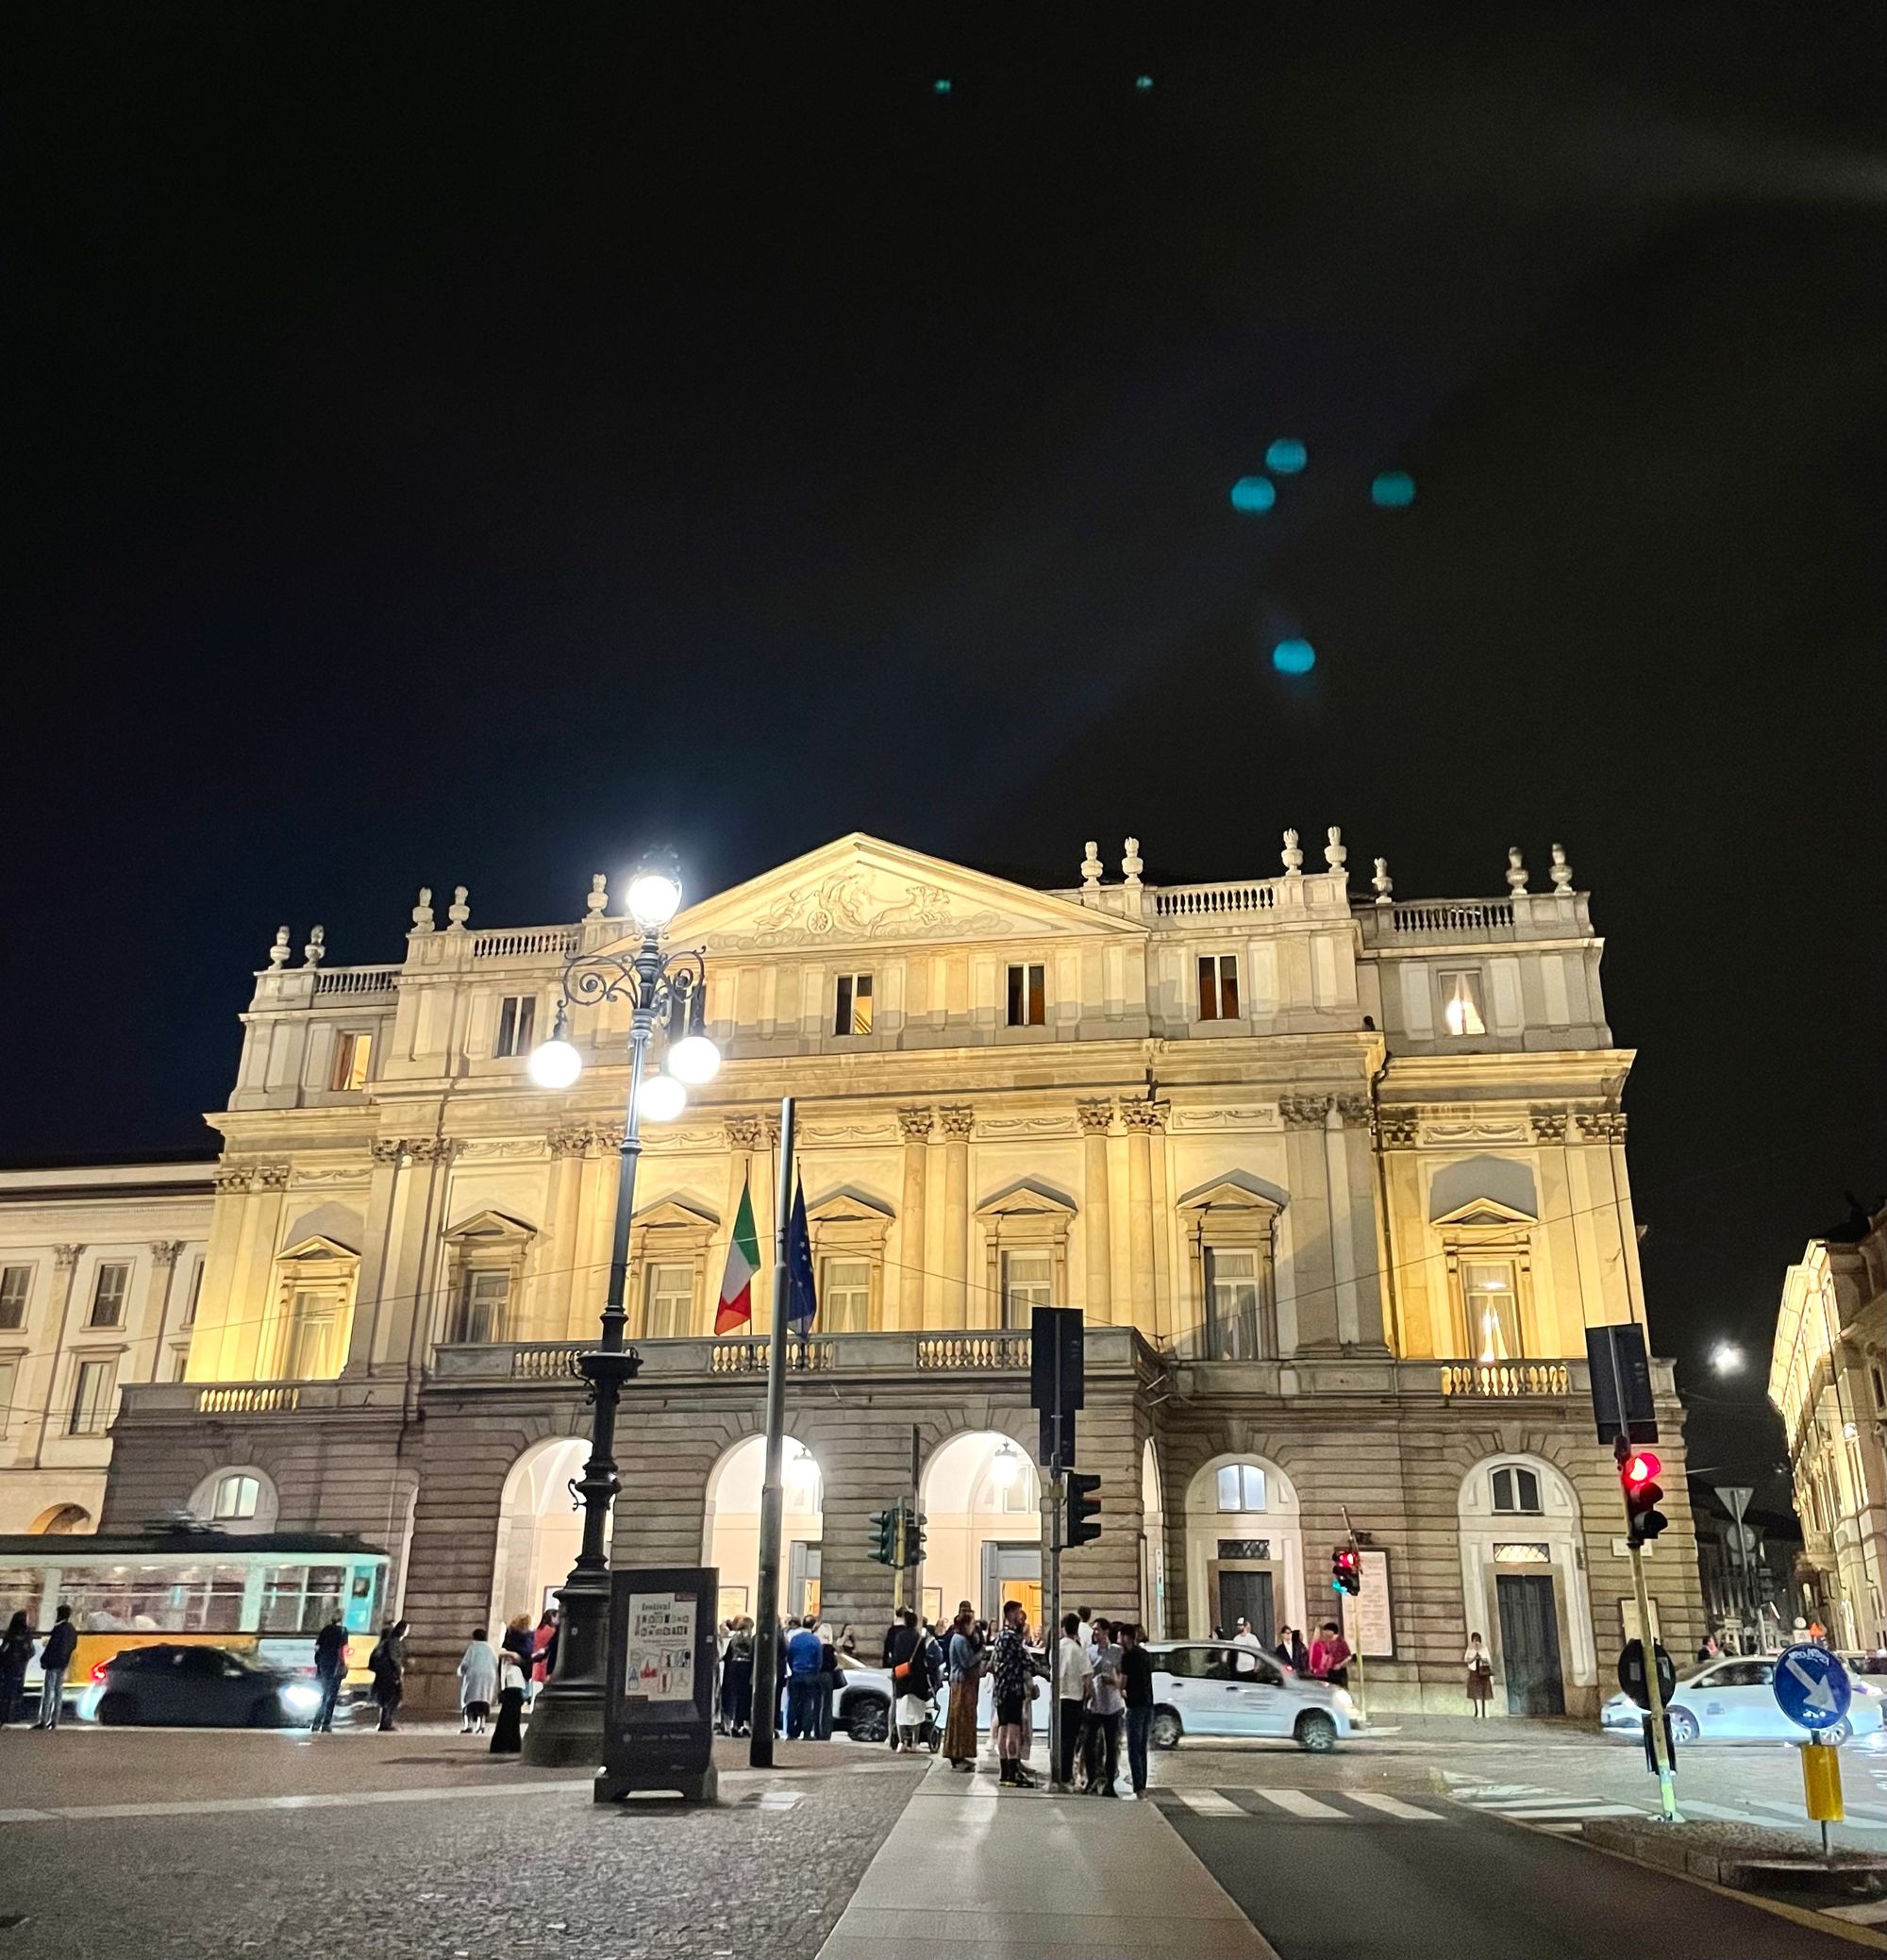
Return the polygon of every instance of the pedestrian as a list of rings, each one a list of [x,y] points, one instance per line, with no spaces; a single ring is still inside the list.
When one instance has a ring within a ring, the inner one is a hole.
[[[1311,1647],[1309,1659],[1309,1671],[1313,1677],[1325,1680],[1332,1686],[1346,1688],[1348,1680],[1347,1663],[1352,1651],[1335,1622],[1327,1620],[1319,1629],[1318,1637]]]
[[[816,1732],[816,1683],[820,1668],[822,1643],[813,1626],[796,1624],[786,1644],[788,1700],[787,1734],[790,1739],[813,1739]]]
[[[379,1707],[378,1732],[386,1733],[394,1731],[394,1716],[403,1697],[404,1663],[403,1643],[408,1631],[408,1622],[400,1620],[384,1624],[380,1636],[369,1657],[368,1667],[373,1679],[375,1698]]]
[[[25,1670],[35,1652],[34,1639],[25,1612],[17,1610],[12,1615],[0,1642],[0,1729],[9,1724],[17,1717],[24,1696]]]
[[[723,1664],[721,1703],[724,1725],[730,1735],[739,1736],[750,1734],[754,1650],[752,1620],[743,1617],[734,1620]]]
[[[63,1704],[64,1680],[77,1643],[77,1630],[72,1620],[72,1608],[62,1601],[56,1610],[54,1626],[44,1638],[40,1656],[43,1678],[40,1714],[34,1729],[50,1732],[58,1729]]]
[[[487,1629],[481,1626],[475,1630],[458,1667],[461,1710],[461,1734],[485,1734],[491,1703],[498,1698],[500,1670],[499,1656],[487,1638]]]
[[[1011,1600],[1003,1604],[1002,1626],[994,1649],[994,1739],[1000,1768],[999,1782],[1004,1785],[1033,1788],[1036,1782],[1022,1766],[1024,1707],[1032,1691],[1032,1675],[1027,1646],[1027,1616],[1022,1601]]]
[[[933,1690],[928,1643],[920,1636],[910,1656],[894,1678],[896,1694],[894,1731],[906,1751],[915,1752],[930,1712],[930,1697]]]
[[[978,1748],[977,1705],[986,1653],[969,1600],[960,1601],[945,1650],[948,1689],[944,1751],[954,1770],[968,1771],[974,1768]]]
[[[822,1621],[815,1629],[821,1644],[819,1671],[815,1677],[814,1723],[814,1740],[830,1741],[832,1733],[834,1700],[843,1679],[829,1624]]]
[[[917,1615],[913,1609],[907,1607],[900,1610],[888,1629],[884,1646],[884,1666],[892,1678],[893,1698],[902,1697],[913,1656],[922,1646],[922,1637],[917,1626]],[[889,1740],[893,1751],[900,1748],[902,1725],[893,1720]]]
[[[316,1635],[314,1653],[314,1667],[319,1693],[317,1708],[310,1726],[312,1733],[331,1733],[335,1709],[345,1676],[349,1649],[346,1628],[340,1615],[334,1615]]]
[[[1273,1656],[1284,1666],[1288,1667],[1293,1665],[1292,1630],[1288,1624],[1280,1627],[1278,1639],[1272,1650]]]
[[[1237,1619],[1232,1644],[1257,1651],[1261,1650],[1261,1644],[1246,1617],[1241,1615]]]
[[[1090,1655],[1093,1669],[1088,1686],[1086,1735],[1086,1793],[1115,1797],[1122,1722],[1125,1701],[1121,1682],[1124,1650],[1114,1640],[1110,1621],[1095,1621],[1095,1644]]]
[[[1484,1718],[1491,1695],[1492,1668],[1491,1659],[1484,1648],[1481,1633],[1476,1632],[1471,1633],[1464,1658],[1467,1673],[1466,1686],[1472,1716],[1478,1718]]]
[[[536,1628],[529,1633],[530,1645],[529,1653],[520,1655],[521,1665],[526,1683],[526,1700],[533,1700],[554,1672],[559,1645],[560,1617],[557,1608],[545,1608]]]
[[[1073,1781],[1073,1767],[1082,1731],[1088,1690],[1094,1669],[1088,1650],[1081,1642],[1082,1623],[1075,1612],[1064,1614],[1058,1648],[1055,1693],[1059,1701],[1060,1721],[1060,1751],[1056,1767],[1056,1781],[1064,1786]]]
[[[1148,1748],[1154,1705],[1152,1657],[1145,1649],[1145,1629],[1138,1624],[1119,1629],[1122,1662],[1121,1677],[1125,1702],[1126,1735],[1131,1785],[1136,1800],[1144,1796],[1148,1771]]]
[[[522,1717],[525,1702],[526,1675],[515,1652],[508,1648],[499,1655],[499,1713],[492,1733],[490,1753],[520,1753],[522,1740]]]
[[[531,1680],[535,1657],[535,1639],[528,1613],[521,1613],[512,1617],[506,1624],[498,1644],[501,1652],[510,1651],[517,1657],[527,1683]]]
[[[1310,1654],[1303,1629],[1293,1629],[1291,1636],[1292,1653],[1291,1665],[1295,1672],[1301,1677],[1310,1674]]]
[[[1698,1650],[1696,1660],[1699,1665],[1719,1657],[1722,1650],[1714,1635],[1707,1634]]]

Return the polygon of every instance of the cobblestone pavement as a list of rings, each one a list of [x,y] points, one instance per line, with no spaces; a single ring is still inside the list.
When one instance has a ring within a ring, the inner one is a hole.
[[[801,1960],[816,1952],[929,1762],[831,1744],[773,1772],[749,1772],[733,1748],[719,1807],[645,1801],[597,1807],[564,1771],[500,1775],[451,1750],[455,1735],[426,1736],[434,1763],[396,1763],[385,1746],[420,1737],[342,1743],[321,1767],[312,1808],[282,1807],[299,1778],[278,1774],[265,1795],[248,1736],[113,1734],[71,1743],[99,1753],[52,1793],[12,1734],[0,1737],[0,1804],[109,1804],[108,1754],[122,1742],[170,1744],[194,1773],[174,1776],[164,1795],[178,1809],[152,1816],[144,1802],[116,1798],[127,1814],[8,1821],[0,1881],[0,1960],[132,1960],[132,1956],[386,1955],[413,1960],[626,1960],[652,1953],[699,1960]],[[246,1792],[235,1798],[202,1766],[204,1750],[219,1751]],[[356,1793],[329,1787],[347,1779],[340,1746],[358,1751]],[[160,1767],[147,1750],[137,1782]]]

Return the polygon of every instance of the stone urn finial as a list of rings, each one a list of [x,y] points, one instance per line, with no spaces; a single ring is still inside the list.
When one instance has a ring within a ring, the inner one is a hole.
[[[1089,840],[1084,845],[1084,856],[1080,868],[1083,882],[1082,889],[1086,891],[1097,891],[1104,867],[1097,854],[1097,841]]]
[[[310,968],[317,967],[325,955],[326,947],[326,938],[325,926],[317,924],[311,930],[309,941],[304,948],[304,958],[306,966]]]
[[[1528,893],[1528,874],[1524,863],[1522,850],[1517,846],[1511,846],[1508,852],[1508,868],[1505,874],[1505,880],[1511,891],[1516,896]]]
[[[454,888],[454,900],[448,909],[449,931],[461,932],[466,930],[470,915],[467,887],[460,885]]]
[[[1283,830],[1283,848],[1280,855],[1286,877],[1301,877],[1304,854],[1299,846],[1299,832],[1293,828]]]
[[[1139,839],[1129,836],[1125,842],[1125,853],[1121,865],[1125,885],[1129,889],[1140,888],[1144,862],[1141,859]]]
[[[419,891],[417,903],[411,912],[412,930],[419,933],[428,933],[434,930],[435,916],[431,901],[433,893],[430,887],[422,887]]]
[[[1323,852],[1330,874],[1346,877],[1347,847],[1342,844],[1342,834],[1340,827],[1330,826],[1327,831],[1327,845]]]
[[[1374,873],[1371,882],[1377,895],[1375,903],[1379,906],[1387,906],[1393,903],[1394,883],[1389,872],[1388,860],[1384,857],[1377,857],[1374,861]]]
[[[600,917],[606,913],[609,900],[606,873],[597,873],[593,875],[590,891],[585,899],[586,914],[591,917]]]
[[[1572,887],[1573,872],[1562,846],[1556,843],[1551,847],[1552,862],[1549,874],[1557,898],[1570,901],[1574,896]]]
[[[278,928],[267,956],[271,969],[278,971],[285,967],[291,953],[291,928],[284,924]]]

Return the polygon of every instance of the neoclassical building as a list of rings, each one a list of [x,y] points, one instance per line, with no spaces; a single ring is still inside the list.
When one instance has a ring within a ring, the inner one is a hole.
[[[1133,840],[1112,877],[1089,845],[1077,885],[1041,892],[857,834],[683,911],[668,937],[706,955],[708,1025],[727,1062],[676,1122],[648,1130],[632,1232],[630,1331],[644,1364],[624,1405],[616,1560],[720,1565],[726,1611],[752,1607],[765,1340],[710,1333],[728,1236],[745,1187],[765,1246],[773,1227],[780,1097],[793,1094],[822,1305],[810,1337],[791,1358],[787,1603],[874,1630],[887,1617],[893,1576],[870,1560],[869,1516],[916,1483],[927,1518],[926,1606],[1036,1596],[1043,1552],[1027,1332],[1034,1304],[1078,1304],[1089,1328],[1078,1460],[1102,1475],[1103,1537],[1066,1560],[1069,1598],[1184,1636],[1245,1613],[1262,1628],[1328,1617],[1329,1552],[1352,1526],[1364,1545],[1365,1595],[1351,1613],[1378,1707],[1456,1706],[1466,1632],[1484,1632],[1500,1671],[1496,1708],[1595,1710],[1631,1610],[1614,1466],[1595,1439],[1582,1356],[1588,1324],[1645,1318],[1620,1101],[1631,1057],[1607,1027],[1590,909],[1558,848],[1543,893],[1511,851],[1502,896],[1402,902],[1382,863],[1359,895],[1337,830],[1311,862],[1291,831],[1275,872],[1230,883],[1149,886]],[[598,877],[576,924],[475,930],[462,888],[442,921],[424,892],[398,964],[329,965],[318,927],[297,963],[285,928],[255,983],[223,1136],[187,1381],[130,1388],[116,1424],[107,1525],[156,1516],[235,1466],[259,1479],[276,1528],[355,1532],[389,1548],[421,1665],[443,1670],[488,1615],[537,1610],[571,1558],[585,1412],[573,1366],[602,1306],[626,1077],[625,1009],[579,1008],[571,1029],[590,1065],[567,1094],[535,1087],[525,1056],[550,1030],[565,957],[629,935]],[[1695,1642],[1702,1616],[1670,1368],[1657,1365],[1671,1527],[1650,1568],[1666,1642]]]

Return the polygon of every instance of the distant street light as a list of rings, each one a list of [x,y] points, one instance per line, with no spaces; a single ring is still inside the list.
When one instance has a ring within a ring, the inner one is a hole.
[[[642,1358],[626,1345],[626,1291],[642,1121],[672,1121],[687,1104],[687,1082],[706,1082],[719,1070],[720,1055],[702,1029],[706,969],[699,951],[665,952],[662,933],[681,905],[681,881],[668,861],[649,857],[629,881],[628,909],[642,938],[635,950],[576,950],[566,960],[552,1035],[528,1059],[529,1077],[543,1088],[568,1089],[582,1072],[582,1056],[569,1038],[569,1009],[626,999],[630,1003],[629,1079],[620,1155],[617,1204],[600,1348],[577,1356],[576,1368],[592,1385],[594,1412],[589,1458],[575,1489],[584,1508],[581,1548],[561,1590],[557,1667],[536,1702],[525,1743],[525,1760],[546,1765],[599,1764],[602,1760],[610,1578],[606,1542],[610,1511],[620,1482],[612,1449],[622,1386],[639,1372]],[[668,1073],[646,1073],[647,1048],[657,1028],[669,1029]]]
[[[1711,1366],[1717,1375],[1727,1377],[1741,1374],[1745,1365],[1745,1355],[1741,1346],[1728,1338],[1718,1341],[1712,1349],[1709,1356]]]

